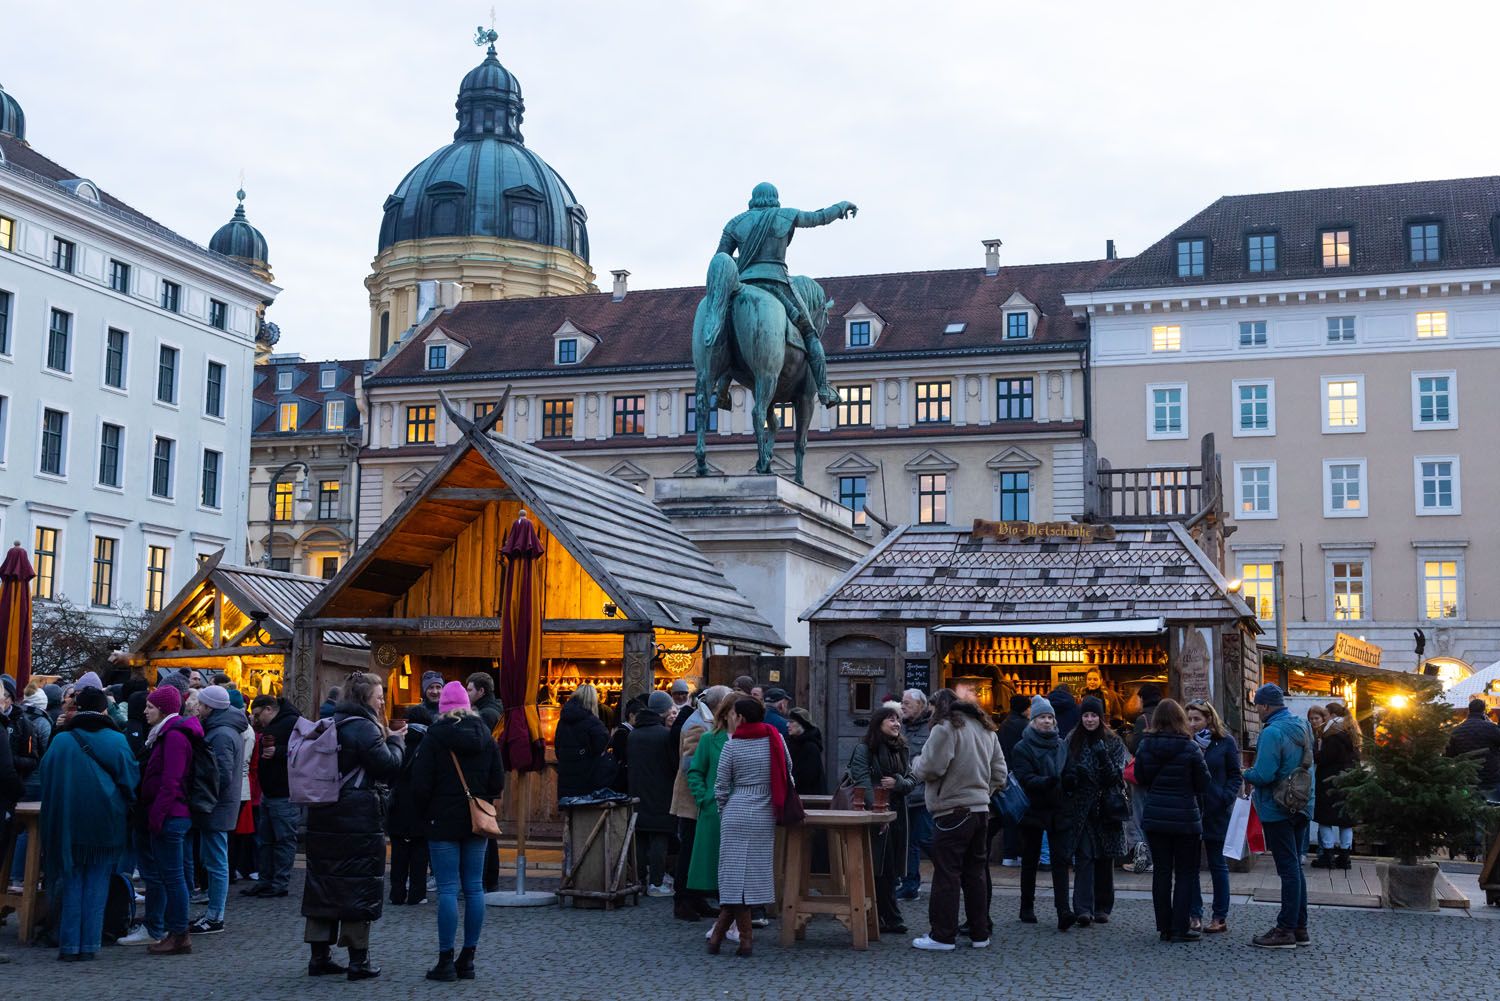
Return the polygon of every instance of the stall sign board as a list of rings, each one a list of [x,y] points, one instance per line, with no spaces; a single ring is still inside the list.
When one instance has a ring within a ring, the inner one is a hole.
[[[1085,542],[1114,540],[1116,533],[1114,527],[1110,525],[1062,522],[993,521],[975,518],[971,532],[972,539],[994,538],[998,541],[1020,542],[1027,541],[1072,541]]]
[[[887,673],[885,665],[845,660],[838,663],[838,676],[843,677],[885,677]]]
[[[905,664],[904,689],[916,689],[926,693],[930,693],[930,662],[926,660],[907,660]]]
[[[1379,667],[1383,651],[1382,647],[1343,633],[1336,633],[1332,659],[1337,662],[1351,663],[1367,667]]]

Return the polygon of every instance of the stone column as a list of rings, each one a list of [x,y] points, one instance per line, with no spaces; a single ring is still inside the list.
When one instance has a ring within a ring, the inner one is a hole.
[[[910,377],[902,376],[899,380],[899,411],[897,425],[897,429],[906,429],[912,424]]]
[[[950,417],[953,426],[957,427],[966,426],[968,384],[968,375],[960,374],[953,379],[953,399]]]
[[[988,426],[994,420],[997,397],[995,387],[995,378],[993,373],[986,372],[979,375],[980,385],[978,401],[979,411],[977,422],[980,426]]]
[[[1069,422],[1074,421],[1073,400],[1073,371],[1069,370],[1062,373],[1063,383],[1062,403],[1063,411],[1063,420]]]
[[[886,378],[879,378],[875,381],[872,411],[872,420],[873,428],[877,430],[885,429],[887,421]]]
[[[1034,403],[1036,420],[1040,423],[1050,422],[1050,378],[1052,373],[1048,371],[1042,371],[1037,374],[1037,390]]]

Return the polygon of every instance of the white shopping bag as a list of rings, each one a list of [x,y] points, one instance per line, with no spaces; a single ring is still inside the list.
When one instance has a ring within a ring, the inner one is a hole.
[[[1251,813],[1251,799],[1244,795],[1237,797],[1230,816],[1224,842],[1223,855],[1227,858],[1238,860],[1242,859],[1246,853],[1247,832]]]

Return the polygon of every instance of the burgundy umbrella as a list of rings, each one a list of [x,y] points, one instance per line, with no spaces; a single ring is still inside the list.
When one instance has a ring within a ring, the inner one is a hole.
[[[32,602],[29,584],[36,574],[22,545],[17,541],[0,564],[0,672],[16,678],[17,691],[23,691],[31,675]]]
[[[540,771],[544,766],[542,731],[536,703],[540,680],[543,590],[541,577],[543,548],[536,529],[524,510],[507,534],[501,550],[505,560],[502,582],[501,633],[498,692],[505,713],[501,749],[508,768],[521,773]]]

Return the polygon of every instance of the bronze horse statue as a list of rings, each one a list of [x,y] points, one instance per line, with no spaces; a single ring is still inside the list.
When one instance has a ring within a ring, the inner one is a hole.
[[[721,405],[727,410],[727,400],[710,398],[727,394],[730,379],[750,389],[753,395],[752,423],[757,445],[756,474],[770,474],[775,437],[779,427],[773,408],[778,403],[793,403],[796,423],[795,481],[802,484],[805,449],[816,397],[816,385],[803,350],[781,302],[769,292],[740,280],[738,267],[730,254],[716,253],[709,264],[705,293],[695,313],[692,348],[696,375],[695,398],[697,436],[695,450],[697,476],[708,475],[705,436],[711,406]],[[834,304],[815,280],[801,274],[790,279],[800,299],[805,303],[814,329],[820,333]]]

